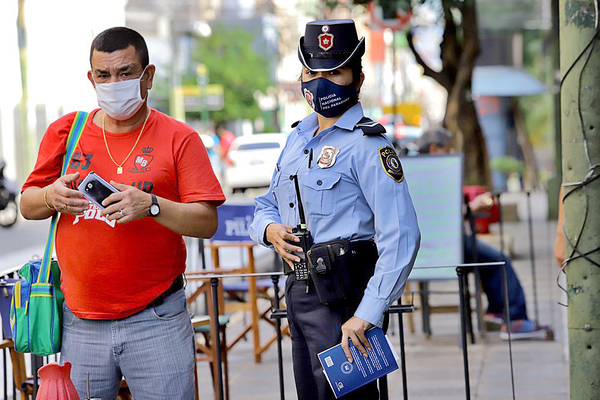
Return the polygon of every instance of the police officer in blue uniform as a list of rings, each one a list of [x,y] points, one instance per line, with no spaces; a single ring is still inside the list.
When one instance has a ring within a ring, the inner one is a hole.
[[[294,271],[286,280],[286,299],[292,338],[293,363],[298,399],[333,399],[334,395],[324,375],[317,357],[318,353],[341,342],[347,357],[352,361],[348,346],[349,338],[364,356],[369,348],[364,332],[372,326],[382,326],[385,312],[392,303],[400,297],[416,257],[420,241],[417,219],[400,162],[381,125],[365,117],[358,97],[364,78],[361,61],[365,48],[364,38],[358,39],[354,20],[321,20],[308,23],[304,35],[299,42],[298,55],[302,64],[301,85],[303,96],[315,112],[295,124],[280,157],[268,193],[256,199],[255,217],[250,232],[254,240],[275,250]],[[305,214],[307,228],[313,243],[308,252],[300,246],[311,246],[293,232],[293,226],[301,227],[296,180]],[[378,390],[374,381],[343,398],[378,399]],[[308,279],[298,272],[303,260],[308,261],[310,272]]]

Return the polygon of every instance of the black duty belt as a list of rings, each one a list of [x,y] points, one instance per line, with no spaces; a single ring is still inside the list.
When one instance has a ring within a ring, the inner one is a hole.
[[[375,265],[378,258],[378,253],[376,243],[372,240],[364,240],[362,241],[356,241],[350,242],[351,259],[350,259],[351,265]],[[293,271],[284,261],[284,274],[289,275],[293,273]]]
[[[350,247],[354,261],[355,263],[360,264],[375,264],[378,258],[378,254],[377,247],[375,242],[371,240],[365,240],[363,241],[358,241],[350,242]]]
[[[163,302],[167,297],[176,292],[184,287],[184,280],[182,275],[179,275],[173,282],[169,288],[161,294],[146,307],[148,308],[155,307],[163,303]]]

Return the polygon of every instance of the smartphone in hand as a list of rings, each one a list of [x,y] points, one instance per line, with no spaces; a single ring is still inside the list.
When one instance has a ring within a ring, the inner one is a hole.
[[[116,193],[120,191],[107,182],[92,170],[77,188],[83,195],[87,199],[101,209],[105,208],[102,204],[103,201],[113,193]]]

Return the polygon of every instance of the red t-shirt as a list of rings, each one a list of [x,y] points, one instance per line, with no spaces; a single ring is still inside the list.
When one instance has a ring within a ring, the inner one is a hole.
[[[56,251],[62,274],[62,287],[68,306],[79,318],[94,319],[120,319],[134,314],[142,310],[170,286],[173,280],[185,270],[186,249],[182,237],[148,217],[123,224],[107,221],[92,203],[82,217],[61,213],[56,234]],[[185,203],[207,201],[223,202],[225,197],[212,169],[206,150],[198,134],[189,127],[153,109],[138,144],[123,166],[123,173],[118,176],[116,166],[108,155],[101,128],[92,123],[93,115],[99,110],[94,110],[91,114],[68,169],[67,173],[80,172],[80,181],[93,171],[109,182],[114,181],[134,186],[142,190],[173,201]],[[59,178],[68,134],[76,113],[72,113],[64,116],[50,125],[41,143],[35,167],[22,188],[47,186]],[[132,148],[141,130],[141,126],[131,132],[120,134],[106,132],[107,142],[115,161],[122,162]]]

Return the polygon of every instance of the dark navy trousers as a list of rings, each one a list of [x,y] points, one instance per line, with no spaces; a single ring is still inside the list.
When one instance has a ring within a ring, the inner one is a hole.
[[[292,341],[293,366],[298,400],[326,400],[335,399],[333,392],[323,372],[317,354],[341,342],[341,327],[354,313],[360,301],[360,298],[349,299],[341,304],[333,306],[325,306],[320,303],[317,295],[312,287],[307,291],[307,281],[297,281],[292,273],[286,280],[286,293],[287,311]],[[379,395],[376,380],[341,398],[348,400],[379,400]]]
[[[509,312],[510,320],[527,319],[526,301],[524,292],[508,257],[498,250],[478,240],[473,243],[472,237],[466,236],[464,241],[465,247],[465,260],[467,263],[472,262],[494,262],[505,261],[508,281]],[[504,313],[504,301],[502,277],[503,276],[502,267],[481,267],[479,270],[482,282],[482,286],[488,300],[488,313]]]

